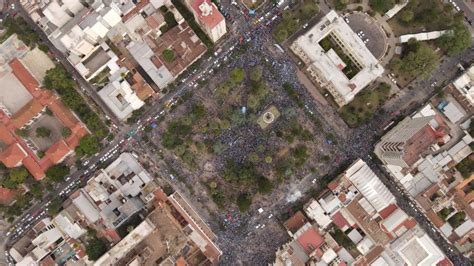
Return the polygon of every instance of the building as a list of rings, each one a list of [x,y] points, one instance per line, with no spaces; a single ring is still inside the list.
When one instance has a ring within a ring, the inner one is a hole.
[[[144,188],[153,180],[150,175],[134,158],[130,153],[122,153],[117,159],[104,169],[98,170],[92,178],[88,181],[86,186],[75,193],[71,197],[76,208],[80,210],[90,224],[99,223],[110,229],[116,229],[128,219],[144,208],[146,203],[151,199],[149,193],[144,193]]]
[[[407,43],[410,39],[414,39],[418,41],[426,41],[435,39],[439,38],[445,34],[449,34],[449,31],[445,30],[441,31],[437,31],[425,32],[414,34],[406,34],[399,37],[400,44],[401,43]]]
[[[465,72],[452,83],[452,86],[459,92],[461,100],[461,104],[464,102],[467,106],[464,108],[469,107],[474,107],[474,65],[471,65]]]
[[[133,111],[141,108],[145,103],[139,98],[126,80],[120,81],[116,80],[108,84],[98,92],[99,95],[110,109],[115,115],[119,120],[124,120],[132,115]]]
[[[222,252],[215,244],[216,237],[200,217],[181,195],[176,192],[168,196],[163,193],[159,188],[154,193],[154,200],[155,208],[138,226],[100,258],[95,263],[95,265],[150,265],[160,261],[162,265],[216,265]]]
[[[226,23],[224,17],[220,12],[217,7],[212,1],[208,0],[186,0],[185,2],[190,10],[193,14],[196,20],[201,27],[211,40],[211,41],[215,43],[223,37],[226,33]]]
[[[73,153],[81,138],[89,133],[87,129],[75,115],[64,106],[59,96],[49,90],[42,89],[40,84],[47,70],[54,65],[44,53],[36,49],[29,51],[18,50],[12,51],[11,46],[22,47],[22,43],[13,35],[3,43],[0,49],[4,51],[3,58],[8,59],[7,64],[1,65],[0,83],[7,84],[10,90],[0,90],[0,160],[8,168],[24,165],[34,178],[40,181],[45,175],[45,171],[53,165],[62,162],[65,158]],[[51,132],[50,136],[46,139],[37,136],[34,132],[39,127],[47,127]],[[62,132],[64,128],[68,128],[71,134],[63,138]],[[43,60],[41,65],[36,60]],[[21,137],[19,132],[23,132]]]
[[[330,92],[339,106],[343,106],[353,100],[354,96],[378,77],[385,71],[377,60],[366,47],[363,42],[342,18],[338,16],[335,11],[330,11],[322,20],[303,35],[296,39],[291,46],[292,51],[302,60],[307,67],[307,74],[315,81]]]
[[[45,218],[39,221],[27,235],[18,241],[9,251],[10,255],[15,259],[17,265],[27,266],[32,265],[55,265],[62,264],[69,260],[78,260],[85,257],[85,248],[79,240],[87,231],[78,224],[71,220],[70,216],[63,211],[55,219]]]
[[[360,159],[354,163],[346,170],[344,175],[357,189],[364,196],[368,203],[372,206],[375,211],[379,212],[386,208],[391,204],[395,204],[395,198],[387,188],[380,180],[365,162]]]
[[[328,190],[322,193],[318,199],[312,199],[305,205],[304,210],[308,218],[300,212],[296,213],[286,221],[284,225],[292,239],[276,251],[276,258],[273,265],[412,265],[453,265],[443,253],[421,228],[417,225],[416,221],[397,206],[394,197],[380,180],[362,160],[357,160],[345,171],[328,185]]]
[[[407,117],[399,123],[391,130],[383,136],[380,142],[376,144],[374,153],[386,164],[400,166],[398,167],[409,167],[419,160],[424,152],[431,146],[437,143],[442,144],[446,142],[447,130],[449,129],[442,117],[438,114],[428,105],[419,112],[411,117]]]

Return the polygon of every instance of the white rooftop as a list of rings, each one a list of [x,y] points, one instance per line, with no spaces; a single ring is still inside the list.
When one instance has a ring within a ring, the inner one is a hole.
[[[471,105],[474,105],[474,65],[473,65],[468,69],[467,69],[465,73],[458,78],[453,82],[454,87],[469,101]]]
[[[380,211],[389,205],[395,202],[395,198],[385,185],[381,182],[379,178],[370,168],[363,160],[360,159],[354,163],[345,171],[345,175],[348,180],[352,182],[354,186],[358,189],[367,200],[375,209],[378,213]]]
[[[155,230],[155,226],[152,222],[146,219],[141,223],[139,225],[117,244],[111,248],[108,252],[101,256],[94,264],[98,266],[109,265],[114,265],[133,248]]]
[[[355,95],[384,72],[383,68],[367,48],[361,39],[352,30],[349,26],[335,11],[331,11],[317,24],[296,40],[294,45],[300,48],[309,59],[313,67],[319,70],[326,81],[332,84],[333,88],[340,94],[346,104],[352,100]],[[335,37],[344,44],[345,53],[349,53],[360,65],[362,68],[350,81],[341,69],[345,66],[340,64],[341,60],[331,49],[327,52],[320,46],[319,42],[330,34]]]
[[[125,80],[120,83],[118,79],[108,84],[98,92],[99,95],[103,100],[106,104],[112,111],[118,119],[123,120],[127,118],[131,115],[133,111],[138,109],[142,107],[145,103],[140,99],[132,89],[129,83]]]
[[[169,70],[161,62],[161,66],[158,67],[153,63],[152,58],[155,58],[155,60],[159,60],[149,46],[145,43],[136,42],[132,42],[127,48],[132,56],[150,77],[153,81],[159,88],[163,88],[167,86],[171,82],[175,79],[174,78]]]
[[[438,31],[426,32],[414,34],[408,34],[400,36],[399,39],[400,43],[404,43],[408,42],[412,38],[418,41],[424,41],[429,40],[436,39],[447,33],[449,31],[444,30],[442,31]]]
[[[305,208],[305,212],[308,216],[310,218],[314,220],[322,230],[332,223],[332,218],[327,215],[321,205],[314,199],[312,199],[309,205]]]
[[[399,208],[396,209],[396,210],[385,219],[382,221],[382,225],[386,228],[388,232],[392,232],[400,225],[406,220],[408,219],[408,215],[402,210]]]

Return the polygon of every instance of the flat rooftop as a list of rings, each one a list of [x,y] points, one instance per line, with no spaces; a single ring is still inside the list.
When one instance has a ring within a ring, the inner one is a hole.
[[[8,72],[0,75],[0,83],[3,88],[9,88],[7,89],[0,89],[0,103],[13,115],[34,98],[25,87],[21,83],[15,76],[12,72]]]
[[[302,59],[311,67],[316,69],[323,83],[329,83],[332,88],[339,94],[340,100],[338,104],[342,105],[351,101],[356,94],[383,73],[383,68],[357,35],[349,26],[335,11],[331,11],[317,24],[300,37],[293,43],[292,48],[298,56],[303,57]],[[338,48],[326,50],[320,45],[320,41],[329,36],[337,44]],[[351,60],[359,69],[354,76],[348,77],[345,73]],[[341,56],[342,51],[345,54]]]

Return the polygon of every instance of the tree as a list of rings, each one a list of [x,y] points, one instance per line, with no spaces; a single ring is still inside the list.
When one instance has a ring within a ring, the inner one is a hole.
[[[468,27],[461,22],[454,24],[449,33],[445,34],[441,37],[436,42],[441,49],[445,50],[448,55],[451,56],[458,54],[471,47],[472,41],[471,34]]]
[[[2,185],[7,188],[13,189],[18,187],[18,185],[22,184],[28,176],[29,174],[27,170],[22,165],[21,167],[13,168],[10,171],[7,178],[4,180]]]
[[[74,88],[75,83],[74,82],[66,71],[62,66],[57,65],[55,68],[50,69],[47,71],[43,82],[44,86],[48,89],[55,89],[59,91],[60,92]]]
[[[241,212],[247,212],[249,209],[252,202],[252,200],[251,196],[247,193],[241,193],[237,198],[237,204],[240,211]]]
[[[38,127],[36,130],[36,137],[42,138],[46,138],[51,136],[51,130],[45,127]]]
[[[66,138],[70,136],[72,132],[70,128],[66,127],[63,127],[61,130],[61,134],[63,138]]]
[[[260,81],[263,74],[263,67],[259,65],[252,69],[252,70],[250,74],[250,79],[253,81]]]
[[[79,142],[79,145],[75,148],[76,153],[80,156],[85,155],[92,155],[98,152],[100,147],[100,145],[96,137],[91,135],[86,135],[88,136],[84,136]]]
[[[205,117],[207,113],[206,108],[203,104],[199,103],[194,105],[193,104],[192,110],[192,114],[196,120],[197,120],[201,119]]]
[[[244,79],[245,77],[245,73],[243,69],[239,68],[236,68],[232,70],[230,74],[230,79],[232,83],[236,85],[241,83]]]
[[[399,60],[394,60],[391,65],[394,70],[399,71],[406,74],[414,76],[420,76],[426,78],[438,67],[439,63],[439,55],[426,44],[415,41],[409,41],[407,48],[408,52]]]
[[[385,13],[395,5],[395,0],[369,0],[369,4],[373,10],[381,14]]]
[[[403,22],[408,23],[412,21],[414,17],[414,15],[413,11],[409,10],[404,10],[406,11],[402,11],[400,15],[400,18]]]
[[[62,202],[60,198],[56,198],[54,199],[53,199],[48,207],[48,214],[51,216],[56,216],[54,215],[58,214],[62,207]]]
[[[62,164],[57,164],[59,165],[54,165],[47,169],[49,170],[46,171],[46,175],[51,181],[56,182],[60,182],[64,181],[64,178],[69,174],[70,170],[68,167]]]
[[[165,49],[162,54],[163,60],[167,62],[173,62],[175,58],[175,55],[173,51],[169,49]]]
[[[29,133],[29,129],[27,128],[22,128],[20,129],[16,129],[15,132],[18,136],[20,136],[24,138],[28,137]]]
[[[272,182],[263,176],[258,179],[258,191],[261,193],[267,193],[271,192],[273,188],[273,184],[271,183]]]
[[[34,184],[29,185],[30,193],[37,199],[41,199],[43,196],[43,189],[40,183],[38,182],[32,183]]]
[[[96,237],[92,238],[94,239],[89,240],[86,246],[86,253],[88,257],[89,260],[94,261],[98,259],[107,251],[107,247],[105,242],[103,240],[99,239]]]

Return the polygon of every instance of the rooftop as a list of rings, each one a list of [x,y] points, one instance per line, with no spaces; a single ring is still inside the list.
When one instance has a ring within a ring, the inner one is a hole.
[[[292,46],[293,51],[309,66],[309,72],[315,71],[322,84],[325,85],[329,84],[328,88],[339,105],[344,105],[351,101],[357,93],[382,74],[384,70],[377,60],[366,47],[362,41],[352,30],[347,24],[335,11],[331,11],[317,24],[296,40]],[[339,48],[326,51],[319,42],[327,37],[331,37]],[[351,68],[356,68],[361,69],[352,77],[348,77],[344,72]],[[343,56],[344,60],[340,57]]]
[[[192,7],[199,20],[209,28],[213,28],[217,25],[222,21],[224,20],[224,18],[217,8],[214,3],[213,3],[209,0],[196,0],[192,1]]]

